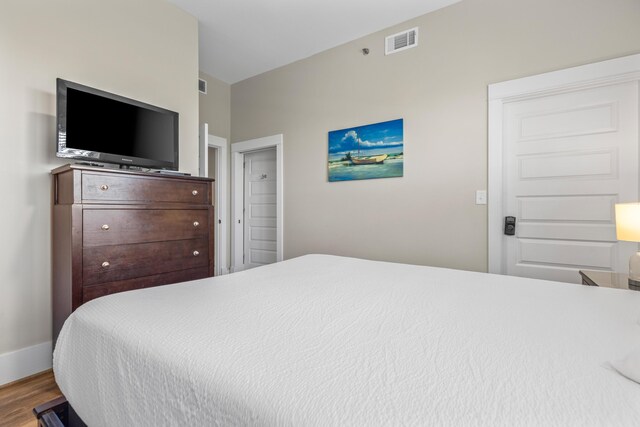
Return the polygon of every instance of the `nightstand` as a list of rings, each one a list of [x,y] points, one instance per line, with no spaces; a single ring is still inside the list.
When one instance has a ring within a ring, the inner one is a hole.
[[[605,287],[609,288],[628,289],[640,291],[640,287],[629,285],[628,279],[629,277],[627,274],[602,271],[598,271],[580,270],[579,272],[582,278],[582,285]]]

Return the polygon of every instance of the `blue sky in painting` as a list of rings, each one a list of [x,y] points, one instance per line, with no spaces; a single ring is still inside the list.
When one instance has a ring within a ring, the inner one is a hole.
[[[329,154],[334,154],[345,153],[351,151],[357,151],[360,145],[360,150],[367,150],[377,148],[386,148],[403,145],[403,119],[396,120],[361,126],[338,130],[329,132]]]

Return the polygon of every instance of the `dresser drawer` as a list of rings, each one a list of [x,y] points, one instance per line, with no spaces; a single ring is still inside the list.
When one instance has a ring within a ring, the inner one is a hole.
[[[148,276],[200,267],[205,267],[209,264],[208,238],[162,242],[91,247],[83,248],[83,286],[89,286],[97,284]]]
[[[83,247],[121,244],[119,245],[175,240],[183,240],[208,237],[208,217],[210,212],[206,209],[184,210],[168,209],[164,210],[144,209],[84,209],[83,214]]]
[[[133,202],[137,203],[144,202],[169,203],[210,204],[209,193],[210,186],[207,182],[180,180],[158,177],[147,177],[143,176],[91,173],[83,172],[82,177],[82,200],[97,202]]]
[[[204,278],[209,276],[208,267],[200,267],[191,269],[150,276],[95,285],[83,288],[83,303],[99,297],[115,293],[132,290],[193,280]]]

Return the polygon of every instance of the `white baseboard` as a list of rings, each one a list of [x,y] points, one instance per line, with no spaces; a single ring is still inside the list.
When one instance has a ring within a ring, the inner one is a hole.
[[[52,341],[42,343],[8,353],[0,354],[0,386],[26,377],[46,370],[52,368]]]

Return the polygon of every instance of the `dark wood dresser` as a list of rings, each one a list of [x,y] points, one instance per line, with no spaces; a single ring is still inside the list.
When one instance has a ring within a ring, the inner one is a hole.
[[[106,169],[79,165],[65,165],[52,171],[54,197],[53,216],[53,338],[55,342],[62,325],[71,312],[87,301],[112,293],[197,279],[212,276],[214,271],[213,258],[214,238],[213,233],[212,178],[188,177]]]

